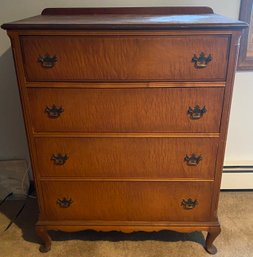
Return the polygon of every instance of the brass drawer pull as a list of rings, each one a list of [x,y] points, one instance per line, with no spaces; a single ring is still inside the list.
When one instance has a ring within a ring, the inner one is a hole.
[[[199,105],[196,105],[194,108],[190,107],[189,108],[187,112],[187,113],[190,117],[192,119],[197,120],[195,119],[200,119],[203,115],[203,114],[207,112],[207,110],[205,106],[201,109]]]
[[[61,165],[65,164],[65,163],[68,159],[69,157],[65,154],[66,155],[58,154],[53,154],[51,158],[51,160],[53,160],[55,165]]]
[[[58,118],[63,111],[64,113],[64,109],[60,106],[60,107],[55,106],[57,105],[52,105],[52,107],[50,107],[46,106],[45,111],[47,113],[49,118]]]
[[[202,159],[202,156],[201,155],[197,156],[196,154],[192,154],[191,156],[186,155],[184,159],[185,162],[186,160],[187,164],[187,165],[192,166],[197,166]]]
[[[195,53],[192,59],[192,62],[196,63],[194,64],[195,68],[200,69],[206,68],[207,67],[209,62],[212,61],[212,57],[210,53],[206,58],[205,53],[201,52],[199,57],[198,58],[196,54]]]
[[[57,59],[56,55],[50,56],[52,55],[46,54],[42,56],[39,56],[38,61],[41,62],[42,67],[45,68],[50,68],[54,67],[56,62],[57,62]]]
[[[196,207],[197,204],[198,206],[198,202],[197,199],[193,200],[190,198],[186,199],[183,199],[181,203],[181,207],[182,205],[184,209],[189,210],[190,210]]]
[[[73,202],[71,198],[68,199],[65,197],[61,199],[57,199],[57,202],[56,203],[62,208],[68,208]]]

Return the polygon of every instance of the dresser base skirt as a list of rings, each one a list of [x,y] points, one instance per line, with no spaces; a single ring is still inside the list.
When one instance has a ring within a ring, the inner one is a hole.
[[[128,233],[140,231],[149,232],[157,232],[163,230],[167,230],[185,233],[188,233],[196,231],[208,231],[204,247],[206,251],[210,254],[216,254],[217,250],[213,243],[217,236],[220,234],[221,230],[220,225],[218,221],[212,222],[179,222],[181,223],[159,222],[153,223],[147,222],[120,222],[120,224],[116,222],[98,222],[76,221],[39,221],[36,225],[36,232],[38,236],[39,236],[43,243],[40,247],[40,252],[44,253],[50,251],[51,247],[51,238],[47,231],[53,230],[55,231],[74,232],[85,230],[91,230],[107,232],[112,231],[118,231]]]

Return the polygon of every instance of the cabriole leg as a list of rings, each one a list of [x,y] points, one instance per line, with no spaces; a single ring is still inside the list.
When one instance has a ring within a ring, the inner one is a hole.
[[[46,228],[40,226],[36,226],[36,232],[37,234],[43,242],[43,243],[40,247],[40,249],[39,247],[40,252],[45,253],[49,251],[50,251],[51,247],[51,239],[48,233],[47,229],[44,229]]]
[[[210,228],[208,232],[205,244],[205,248],[207,252],[211,254],[215,254],[217,253],[217,249],[216,248],[213,244],[213,243],[216,238],[220,233],[221,231],[220,227],[213,227],[215,228]]]

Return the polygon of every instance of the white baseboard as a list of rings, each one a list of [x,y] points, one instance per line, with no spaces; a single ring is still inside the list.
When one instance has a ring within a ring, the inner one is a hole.
[[[253,189],[253,172],[251,173],[223,173],[222,177],[221,188],[222,189]]]
[[[231,162],[225,164],[223,171],[221,186],[221,189],[230,189],[234,190],[247,189],[253,189],[253,166],[252,162],[236,163],[231,163]]]

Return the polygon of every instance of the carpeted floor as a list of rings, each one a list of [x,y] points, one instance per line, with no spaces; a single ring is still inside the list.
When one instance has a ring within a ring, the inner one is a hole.
[[[205,239],[206,233],[196,232],[187,234],[168,231],[163,231],[155,233],[147,233],[141,232],[126,234],[115,232],[106,233],[91,231],[84,231],[76,233],[50,232],[53,240],[51,252],[43,254],[38,251],[39,245],[39,240],[34,231],[34,227],[37,217],[37,208],[34,200],[29,199],[23,211],[12,226],[5,232],[3,232],[11,219],[17,214],[23,203],[22,201],[6,201],[0,208],[0,257],[34,257],[38,256],[53,257],[58,257],[62,256],[71,257],[162,257],[196,257],[209,256],[202,247]],[[219,250],[215,257],[253,257],[253,192],[221,192],[219,215],[222,228],[222,233],[217,239],[215,244]]]

